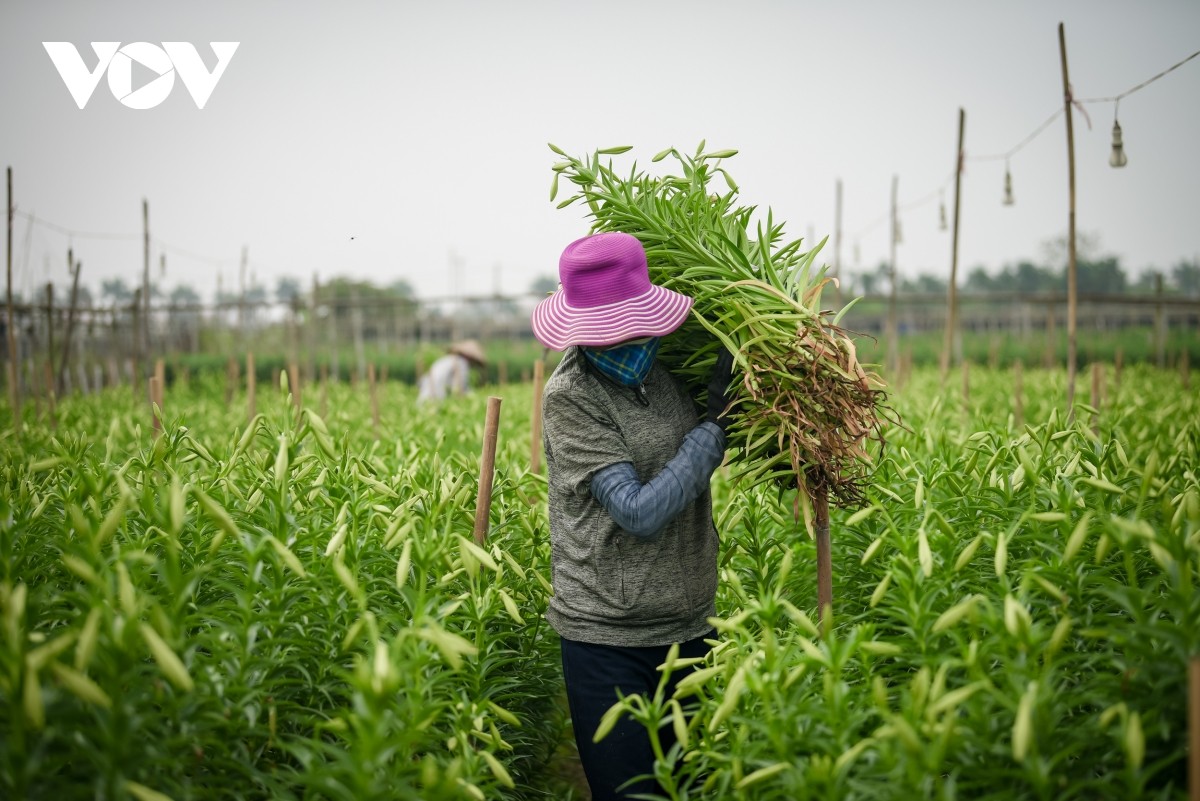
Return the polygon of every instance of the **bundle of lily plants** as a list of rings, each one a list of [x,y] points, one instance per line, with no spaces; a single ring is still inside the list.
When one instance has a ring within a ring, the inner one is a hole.
[[[605,148],[579,159],[550,144],[562,160],[555,164],[551,200],[555,200],[564,178],[575,190],[558,207],[586,203],[594,232],[619,231],[638,237],[646,249],[651,281],[695,299],[689,321],[663,341],[660,357],[697,397],[702,396],[721,347],[734,354],[737,377],[734,422],[729,433],[738,482],[747,487],[770,481],[802,488],[798,500],[822,492],[839,506],[859,504],[870,469],[869,440],[882,441],[882,426],[888,417],[882,380],[858,361],[853,340],[839,325],[841,314],[822,307],[822,291],[833,281],[816,261],[820,248],[798,239],[784,241],[784,227],[769,210],[761,217],[754,206],[739,204],[739,187],[722,163],[737,150],[705,151],[703,141],[692,156],[669,147],[652,158],[653,164],[672,158],[680,171],[655,176],[634,166],[626,173],[618,173],[609,157],[625,153],[630,147]]]

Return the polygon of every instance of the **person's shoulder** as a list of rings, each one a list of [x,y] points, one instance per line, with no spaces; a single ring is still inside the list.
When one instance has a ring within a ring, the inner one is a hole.
[[[552,401],[564,400],[572,402],[576,405],[586,405],[590,403],[603,403],[606,395],[596,378],[582,366],[582,356],[573,350],[567,353],[546,382],[543,391],[543,401]]]

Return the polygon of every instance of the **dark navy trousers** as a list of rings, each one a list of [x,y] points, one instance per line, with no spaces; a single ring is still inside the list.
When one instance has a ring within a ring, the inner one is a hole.
[[[563,669],[568,700],[578,750],[594,801],[616,801],[659,791],[659,784],[652,778],[644,778],[627,785],[635,777],[653,776],[654,756],[647,730],[627,715],[598,743],[593,743],[593,736],[604,714],[618,699],[617,691],[626,696],[638,693],[652,698],[663,674],[656,669],[665,661],[670,646],[622,647],[584,643],[563,638],[561,644]],[[702,637],[680,644],[680,657],[702,657],[712,648],[704,639],[715,639],[714,631]],[[673,726],[668,725],[658,731],[664,754],[668,753],[675,741]],[[671,697],[678,682],[693,669],[683,668],[672,672],[666,691],[666,698]]]

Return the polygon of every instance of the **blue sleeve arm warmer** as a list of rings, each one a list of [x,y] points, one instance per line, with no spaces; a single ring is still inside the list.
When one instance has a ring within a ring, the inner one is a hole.
[[[640,537],[652,538],[707,488],[712,474],[724,457],[725,435],[718,426],[710,422],[703,422],[687,434],[676,455],[648,482],[642,485],[630,461],[612,464],[596,472],[591,482],[591,493],[623,530]]]

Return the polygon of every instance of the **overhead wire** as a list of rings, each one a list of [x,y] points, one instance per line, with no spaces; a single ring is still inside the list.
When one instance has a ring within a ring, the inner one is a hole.
[[[1064,114],[1065,108],[1058,108],[1033,130],[1005,152],[978,156],[962,156],[964,161],[980,162],[995,161],[1009,161],[1013,156],[1032,142],[1056,120]],[[1076,105],[1110,102],[1118,105],[1120,100],[1146,87],[1200,55],[1200,49],[1144,81],[1117,95],[1079,99],[1071,98],[1071,102]],[[954,177],[954,173],[936,189],[916,200],[897,205],[897,212],[910,210],[926,203],[934,196],[942,192]],[[850,236],[857,246],[860,239],[891,217],[889,210]]]

